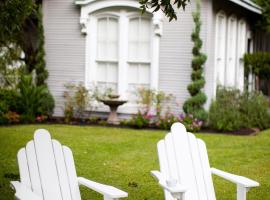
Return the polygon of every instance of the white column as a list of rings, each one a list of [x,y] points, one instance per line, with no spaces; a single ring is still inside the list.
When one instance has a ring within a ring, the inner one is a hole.
[[[153,22],[154,34],[152,42],[152,52],[151,71],[151,79],[150,86],[153,90],[154,89],[158,90],[159,86],[159,61],[160,43],[160,39],[162,35],[162,25],[163,13],[160,11],[156,12],[155,11],[153,18],[152,22]]]
[[[126,95],[126,93],[128,85],[127,75],[128,65],[127,61],[128,53],[128,25],[129,21],[128,20],[126,11],[122,10],[120,11],[119,26],[119,53],[118,58],[119,62],[118,69],[118,92],[122,99],[123,98],[127,98]]]

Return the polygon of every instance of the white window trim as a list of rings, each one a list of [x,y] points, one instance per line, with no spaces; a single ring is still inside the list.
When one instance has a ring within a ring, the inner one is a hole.
[[[139,9],[140,5],[138,1],[124,0],[108,0],[104,1],[96,0],[91,0],[85,4],[81,5],[81,12],[80,19],[81,31],[85,36],[86,40],[85,59],[85,86],[88,87],[93,83],[95,84],[95,78],[92,76],[96,74],[96,42],[90,42],[95,40],[97,31],[93,30],[93,27],[97,27],[97,18],[92,14],[97,11],[106,8],[120,7],[133,8]],[[159,59],[160,37],[162,36],[163,28],[163,13],[160,11],[153,13],[152,21],[153,33],[151,47],[152,56],[151,54],[150,82],[150,88],[158,90],[159,76]],[[119,60],[118,87],[118,92],[122,98],[126,98],[124,91],[126,91],[127,84],[127,69],[123,66],[127,64],[122,61],[127,60],[127,56],[126,45],[123,40],[119,40],[119,53],[126,58]],[[126,113],[133,113],[137,112],[137,106],[127,104],[119,108],[119,112]],[[120,12],[121,13],[110,13],[113,15],[117,15],[119,18],[119,25],[128,23],[128,19],[120,16],[124,13]],[[120,32],[120,38],[128,37],[128,27],[127,29]],[[149,9],[145,12],[152,14],[152,10]]]

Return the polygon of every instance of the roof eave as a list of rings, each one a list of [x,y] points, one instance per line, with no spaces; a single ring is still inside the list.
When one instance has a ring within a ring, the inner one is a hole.
[[[247,9],[248,10],[258,14],[262,14],[262,8],[256,4],[252,2],[249,0],[229,0],[232,2],[238,5]]]

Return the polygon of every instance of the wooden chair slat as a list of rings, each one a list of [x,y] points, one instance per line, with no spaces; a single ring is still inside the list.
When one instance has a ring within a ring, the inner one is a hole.
[[[62,196],[63,199],[66,200],[73,200],[71,197],[71,190],[68,177],[66,165],[63,152],[62,149],[62,145],[57,141],[56,140],[52,140],[53,147],[56,164],[59,180]],[[74,200],[76,200],[75,198]]]
[[[62,146],[64,157],[66,165],[67,173],[68,175],[71,192],[71,194],[72,200],[81,200],[80,191],[78,185],[78,181],[76,172],[75,165],[72,152],[71,149],[66,146]]]
[[[31,189],[31,183],[29,171],[27,159],[26,152],[25,148],[21,148],[23,149],[20,149],[17,155],[17,158],[19,165],[20,180],[22,184],[23,184],[30,189]]]
[[[44,200],[62,200],[61,189],[60,189],[58,173],[57,172],[56,163],[50,135],[47,130],[42,129],[40,129],[35,132],[34,136],[34,140],[36,152],[37,160],[39,168],[40,178],[44,196]]]
[[[40,196],[43,196],[40,179],[40,177],[36,155],[34,143],[35,142],[31,141],[27,143],[26,148],[27,159],[30,175],[32,190],[34,192]]]
[[[197,142],[200,155],[200,159],[202,168],[202,172],[206,188],[207,199],[210,200],[216,200],[214,188],[213,183],[210,166],[209,162],[208,155],[205,143],[201,139],[197,139]]]
[[[158,153],[160,168],[161,172],[162,172],[167,176],[164,178],[169,179],[169,170],[168,159],[165,146],[165,142],[166,141],[162,140],[160,142],[159,140],[157,147],[158,145]],[[174,200],[174,199],[171,194],[167,191],[165,189],[164,193],[165,195],[165,199],[168,200]]]
[[[196,188],[198,192],[198,196],[202,199],[208,200],[207,199],[206,188],[206,184],[205,184],[203,175],[202,171],[202,167],[200,159],[200,155],[197,143],[197,139],[193,134],[189,133],[188,132],[190,150],[193,163],[195,179],[196,179]]]
[[[178,173],[180,174],[181,178],[180,183],[183,183],[189,188],[185,195],[185,198],[189,200],[195,200],[199,198],[197,189],[196,184],[196,180],[195,178],[193,161],[192,161],[189,143],[188,135],[185,128],[182,124],[177,123],[173,125],[171,129],[171,133],[173,138],[176,157],[176,158],[178,165]]]

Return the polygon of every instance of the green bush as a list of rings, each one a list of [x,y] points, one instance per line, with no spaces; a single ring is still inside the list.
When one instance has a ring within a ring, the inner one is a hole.
[[[47,87],[48,86],[43,85],[41,86],[37,86],[34,82],[33,84],[33,80],[31,76],[22,76],[20,82],[18,86],[19,92],[19,106],[18,111],[22,114],[21,119],[24,122],[34,122],[37,115],[50,115],[53,113],[54,105],[54,101]]]
[[[126,124],[127,125],[137,128],[145,128],[150,126],[150,123],[151,117],[150,117],[146,114],[144,114],[140,112],[139,112],[129,120]]]
[[[224,88],[219,87],[217,90],[216,99],[217,100],[213,101],[210,107],[209,114],[209,125],[213,128],[222,131],[228,131],[237,130],[241,128],[242,124],[241,117],[241,113],[239,112],[240,106],[240,92],[239,90]]]
[[[242,128],[257,128],[264,129],[268,127],[270,120],[268,112],[267,100],[261,93],[257,92],[247,93],[249,92],[242,93],[238,90],[230,88],[226,88],[218,88],[216,98],[216,100],[212,102],[209,112],[209,124],[211,128],[222,131],[229,131],[238,130]]]
[[[64,111],[64,116],[66,124],[71,122],[73,118],[84,119],[85,117],[85,113],[86,109],[91,108],[91,102],[95,98],[88,93],[91,91],[87,90],[81,83],[77,85],[73,84],[69,84],[65,85],[65,86],[67,90],[63,92],[65,93],[63,95],[65,100]]]
[[[241,98],[240,111],[242,113],[242,117],[243,125],[248,128],[252,128],[256,127],[261,129],[265,129],[269,127],[270,125],[270,118],[268,110],[268,101],[266,97],[260,92],[255,91],[251,93],[246,92],[243,94]]]

